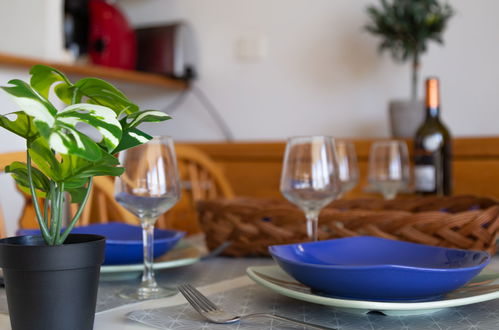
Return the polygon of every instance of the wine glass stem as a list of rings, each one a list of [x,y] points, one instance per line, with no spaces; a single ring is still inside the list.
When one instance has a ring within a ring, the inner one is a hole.
[[[319,212],[315,211],[307,211],[305,213],[307,221],[307,234],[309,238],[313,241],[317,241],[318,239],[318,220]]]
[[[153,249],[154,245],[153,241],[154,239],[154,224],[156,219],[141,219],[142,228],[143,236],[143,244],[144,266],[141,287],[152,288],[156,288],[157,284],[155,280],[153,266],[153,259],[154,253]]]

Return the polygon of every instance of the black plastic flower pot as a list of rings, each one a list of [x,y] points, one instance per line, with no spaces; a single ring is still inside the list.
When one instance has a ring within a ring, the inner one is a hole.
[[[3,269],[11,324],[13,330],[89,330],[93,328],[100,269],[100,265],[104,262],[105,238],[99,235],[79,234],[73,234],[68,236],[65,243],[59,246],[47,246],[40,236],[22,236],[0,239],[0,265]]]

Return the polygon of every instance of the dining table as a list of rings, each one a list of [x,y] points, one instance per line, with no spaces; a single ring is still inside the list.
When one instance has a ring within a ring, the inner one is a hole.
[[[482,329],[499,329],[499,299],[495,299],[473,304],[442,309],[436,312],[416,315],[384,315],[375,311],[368,313],[353,313],[346,310],[296,299],[283,295],[257,284],[246,275],[247,267],[259,267],[276,265],[271,257],[232,258],[234,257],[212,256],[182,267],[175,267],[156,271],[156,277],[160,285],[175,287],[184,283],[190,283],[226,310],[244,313],[257,312],[273,313],[336,329],[346,330],[377,329],[389,330],[396,329],[410,330],[423,329],[451,329],[455,330]],[[154,300],[136,301],[120,298],[117,294],[125,288],[140,285],[140,272],[136,272],[131,278],[114,278],[104,277],[100,280],[95,318],[94,329],[100,330],[193,329],[263,329],[294,329],[298,327],[270,319],[244,320],[239,323],[229,324],[214,324],[205,320],[191,307],[180,293],[170,297]],[[0,289],[0,329],[11,329],[8,314],[7,302],[4,289]],[[499,273],[499,255],[495,255],[485,270]]]

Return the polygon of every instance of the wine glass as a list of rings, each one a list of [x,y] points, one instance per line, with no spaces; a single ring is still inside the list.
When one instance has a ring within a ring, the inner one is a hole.
[[[409,181],[410,170],[409,165],[408,149],[405,141],[392,141],[380,141],[373,143],[370,150],[368,175],[370,184],[376,189],[382,193],[384,199],[389,200],[395,198],[398,192],[407,188]]]
[[[341,187],[340,193],[338,197],[339,198],[352,189],[358,184],[359,180],[359,172],[354,144],[349,141],[336,141],[336,151],[338,166],[338,170]]]
[[[154,226],[159,216],[171,208],[178,200],[180,196],[180,189],[179,178],[173,141],[170,137],[155,137],[147,143],[129,149],[120,153],[120,162],[125,168],[125,172],[115,180],[115,199],[129,211],[139,218],[143,232],[144,269],[140,286],[120,293],[121,297],[142,300],[169,296],[176,293],[176,289],[157,286],[153,268],[153,250]]]
[[[340,191],[340,184],[335,150],[334,141],[331,137],[321,136],[306,136],[304,137],[292,137],[287,142],[281,177],[280,190],[285,197],[304,211],[307,221],[307,234],[310,239],[314,241],[318,241],[318,217],[321,209],[335,199]]]

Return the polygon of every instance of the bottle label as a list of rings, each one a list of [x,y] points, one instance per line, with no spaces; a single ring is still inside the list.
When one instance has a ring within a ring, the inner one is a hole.
[[[443,139],[442,135],[438,134],[434,134],[426,137],[425,137],[423,141],[423,145],[427,152],[434,152],[441,148],[443,143]]]
[[[435,191],[436,187],[436,170],[435,166],[431,165],[419,165],[415,167],[415,187],[417,191],[429,191],[427,192]]]

